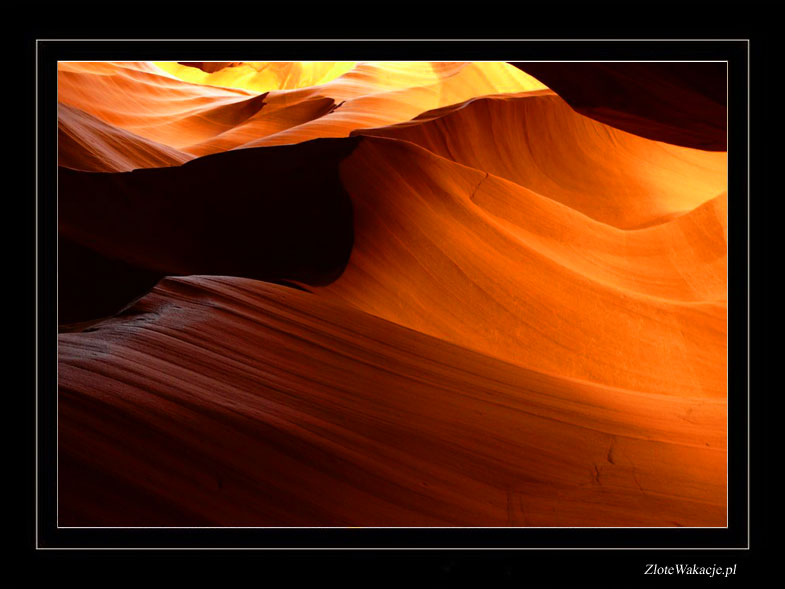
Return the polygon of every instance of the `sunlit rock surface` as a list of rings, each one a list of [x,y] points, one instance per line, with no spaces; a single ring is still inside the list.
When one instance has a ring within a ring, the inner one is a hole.
[[[727,157],[718,120],[715,73],[686,78],[661,68],[607,69],[591,82],[557,64],[459,63],[60,62],[58,79],[60,180],[59,525],[406,526],[725,526],[727,492]]]

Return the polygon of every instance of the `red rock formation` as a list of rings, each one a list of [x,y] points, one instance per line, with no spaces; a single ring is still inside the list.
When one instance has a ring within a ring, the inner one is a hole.
[[[190,83],[151,63],[60,64],[60,323],[70,323],[59,337],[59,525],[461,526],[725,526],[727,475],[727,156],[679,144],[719,149],[716,111],[697,112],[715,93],[671,77],[666,98],[661,93],[662,69],[636,70],[637,90],[612,67],[575,97],[574,84],[548,89],[508,64],[362,63],[322,85],[255,92]],[[228,67],[197,75],[230,79],[248,68]],[[268,74],[310,72],[280,64],[257,70]]]
[[[192,159],[191,155],[144,138],[106,123],[78,109],[62,104],[58,104],[58,161],[60,166],[76,170],[109,172],[128,171],[139,168],[175,166]]]
[[[535,77],[557,93],[580,113],[612,126],[651,139],[706,150],[723,151],[727,150],[726,113],[727,89],[727,64],[723,62],[617,62],[603,63],[581,62],[511,62],[517,67]]]
[[[341,305],[330,305],[315,295],[255,281],[233,278],[192,277],[166,280],[127,312],[81,333],[60,335],[60,525],[411,526],[664,526],[723,525],[725,520],[725,401],[640,393],[540,374],[447,343]]]
[[[354,133],[402,139],[417,144],[438,155],[509,180],[605,223],[624,229],[636,228],[658,223],[691,210],[725,190],[727,183],[727,155],[722,152],[709,152],[670,145],[643,139],[576,114],[561,98],[548,92],[482,98],[422,114],[412,121],[379,129],[361,130]]]
[[[367,138],[341,165],[341,177],[354,206],[354,244],[349,264],[339,279],[318,292],[399,324],[514,363],[553,373],[628,388],[668,394],[724,398],[726,393],[726,263],[724,201],[721,197],[685,217],[645,230],[627,232],[604,225],[511,182],[443,158],[407,142]]]
[[[129,133],[192,155],[204,155],[241,147],[288,144],[326,137],[346,137],[353,130],[406,121],[427,110],[461,102],[481,94],[542,89],[542,84],[506,63],[362,63],[342,76],[317,86],[289,89],[284,87],[292,68],[280,68],[282,89],[262,92],[197,84],[180,80],[153,64],[106,62],[102,63],[60,62],[57,94],[61,103],[78,109],[117,129],[117,133]]]

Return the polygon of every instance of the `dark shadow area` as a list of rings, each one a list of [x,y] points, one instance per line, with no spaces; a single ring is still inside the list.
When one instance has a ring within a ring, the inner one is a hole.
[[[135,170],[127,173],[91,173],[59,168],[59,323],[83,321],[111,314],[141,295],[165,275],[213,274],[245,277],[274,282],[293,281],[314,285],[327,284],[340,276],[348,262],[353,242],[352,202],[340,182],[338,164],[351,153],[360,138],[322,139],[296,145],[240,150],[200,158],[178,167]]]
[[[703,150],[722,151],[727,150],[726,112],[727,70],[725,62],[612,62],[510,62],[515,66],[538,79],[558,94],[577,111],[598,121],[646,138]]]
[[[164,276],[160,273],[138,268],[121,260],[108,258],[93,250],[73,242],[61,236],[58,243],[59,253],[58,286],[59,304],[58,324],[62,327],[71,324],[109,316],[114,314],[127,304],[146,293]]]

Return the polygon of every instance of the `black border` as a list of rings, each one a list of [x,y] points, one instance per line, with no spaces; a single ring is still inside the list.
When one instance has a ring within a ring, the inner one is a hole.
[[[326,567],[332,555],[350,559],[359,568],[370,564],[393,573],[392,563],[428,561],[439,565],[430,572],[446,575],[467,575],[489,564],[505,578],[516,579],[521,559],[536,560],[539,569],[583,579],[582,563],[619,561],[618,574],[640,576],[644,562],[693,562],[723,565],[749,558],[748,515],[748,293],[748,119],[762,121],[748,110],[748,58],[756,46],[742,39],[729,41],[445,41],[196,41],[30,41],[37,60],[37,152],[38,350],[38,478],[39,500],[37,539],[33,548],[88,550],[92,548],[326,548],[320,552],[264,552],[266,556],[295,569],[306,559],[316,559]],[[242,59],[271,60],[324,59],[329,53],[330,59],[362,59],[495,60],[720,60],[729,62],[729,365],[729,524],[727,529],[659,529],[643,528],[621,529],[256,529],[57,529],[54,525],[56,390],[56,327],[56,206],[56,61],[61,60],[168,60]],[[439,551],[332,552],[337,548],[458,548],[467,546],[499,549],[485,552]],[[196,557],[210,563],[216,552],[174,550],[155,553],[193,563]],[[512,547],[538,550],[508,552]],[[664,549],[632,551],[628,548]],[[549,548],[589,550],[539,550]]]

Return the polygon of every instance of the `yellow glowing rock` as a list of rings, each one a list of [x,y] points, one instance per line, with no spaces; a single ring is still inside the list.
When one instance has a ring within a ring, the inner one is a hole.
[[[212,72],[174,62],[153,62],[158,67],[181,80],[208,85],[245,89],[257,92],[265,92],[273,90],[288,90],[319,85],[339,77],[349,71],[355,66],[355,62],[244,62]]]

